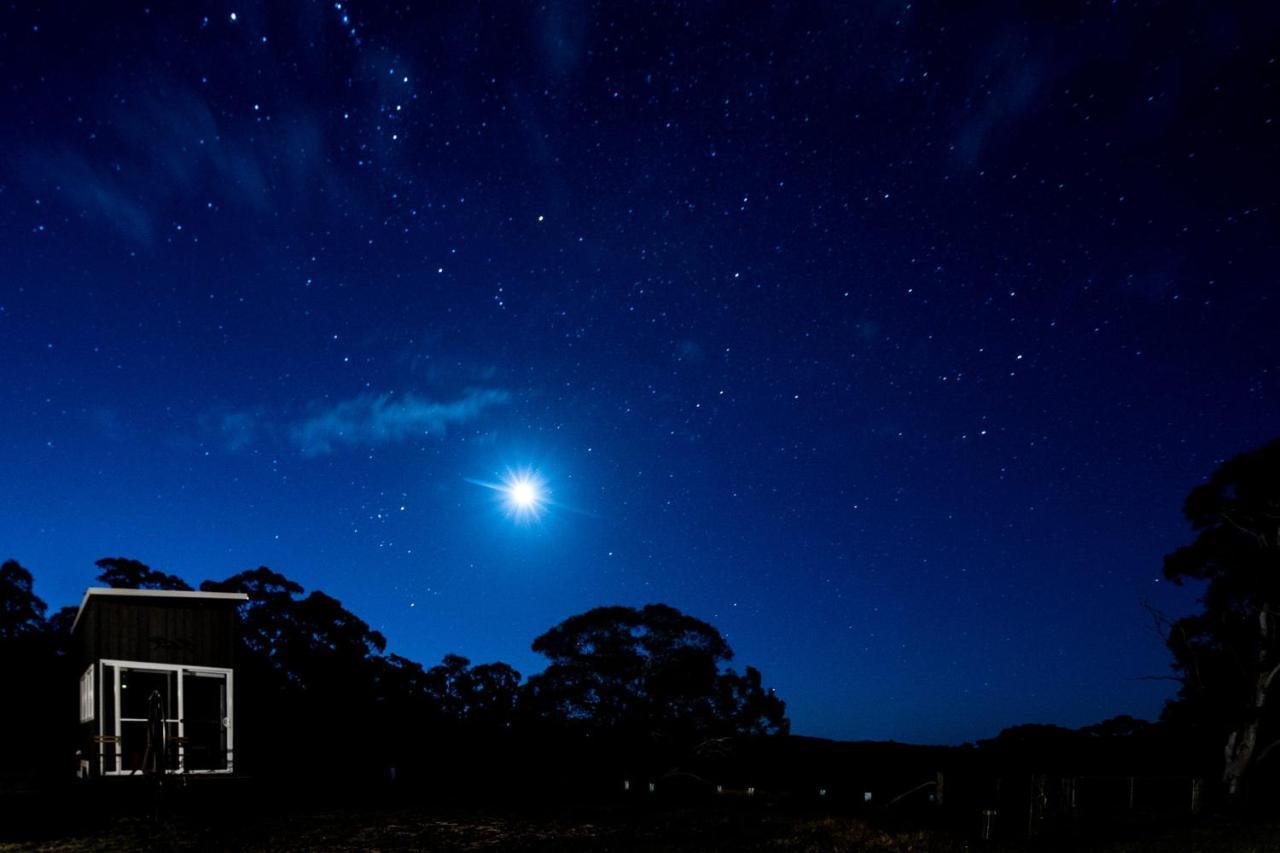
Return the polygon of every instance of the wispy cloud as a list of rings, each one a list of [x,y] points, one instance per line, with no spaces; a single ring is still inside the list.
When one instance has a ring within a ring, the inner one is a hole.
[[[69,150],[46,152],[33,149],[16,151],[17,177],[39,194],[55,191],[63,193],[78,213],[87,218],[107,223],[127,238],[141,244],[151,244],[154,228],[151,215],[140,193],[132,190],[118,176],[92,166],[86,158]]]
[[[257,426],[255,414],[246,412],[224,413],[220,419],[220,431],[227,443],[228,450],[236,451],[247,447],[255,441],[257,433]]]
[[[236,452],[247,449],[255,444],[261,439],[269,437],[271,430],[263,409],[257,408],[249,410],[218,410],[204,414],[199,419],[199,427],[201,440],[215,446],[220,445],[226,450]]]
[[[7,161],[0,163],[0,178],[10,177],[41,197],[60,198],[76,216],[96,227],[107,227],[142,247],[154,244],[163,231],[189,216],[189,211],[215,205],[258,216],[280,209],[283,196],[293,201],[339,185],[336,173],[327,162],[328,145],[317,117],[304,109],[272,115],[274,132],[263,138],[256,124],[216,115],[201,95],[160,79],[148,94],[137,97],[102,126],[100,142],[94,146],[35,138],[10,139],[0,129],[0,142],[12,151]]]
[[[290,438],[303,454],[313,456],[326,454],[342,446],[367,446],[399,442],[415,436],[443,435],[452,427],[474,420],[487,409],[506,404],[510,399],[509,392],[498,389],[472,389],[455,400],[439,401],[408,394],[402,396],[365,394],[340,402],[297,423],[290,431]]]

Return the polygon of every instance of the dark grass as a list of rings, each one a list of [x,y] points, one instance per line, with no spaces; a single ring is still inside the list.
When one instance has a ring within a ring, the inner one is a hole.
[[[1175,823],[1149,821],[1104,826],[1060,828],[1034,840],[1014,837],[989,842],[980,840],[967,820],[944,819],[939,812],[899,813],[826,809],[767,798],[727,797],[695,803],[644,799],[597,801],[569,807],[557,804],[554,797],[510,798],[502,805],[482,806],[446,802],[439,796],[368,789],[345,793],[252,786],[235,790],[224,787],[169,792],[159,798],[145,783],[128,788],[69,790],[67,796],[35,799],[0,796],[0,851],[279,851],[328,850],[549,851],[619,853],[717,851],[740,853],[845,852],[936,853],[1082,850],[1103,853],[1155,853],[1159,851],[1280,853],[1280,823],[1209,818]]]

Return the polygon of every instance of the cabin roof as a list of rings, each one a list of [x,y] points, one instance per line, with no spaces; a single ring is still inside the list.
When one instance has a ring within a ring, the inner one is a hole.
[[[74,632],[82,616],[92,597],[140,597],[237,601],[247,601],[250,597],[244,593],[141,589],[98,587],[91,587],[86,590],[70,630]]]

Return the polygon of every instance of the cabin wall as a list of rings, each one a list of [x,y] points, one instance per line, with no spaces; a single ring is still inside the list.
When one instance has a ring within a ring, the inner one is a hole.
[[[102,659],[232,668],[235,653],[236,609],[227,602],[193,599],[158,600],[154,598],[138,598],[102,596],[91,598],[76,629],[81,667]]]
[[[160,665],[233,670],[238,632],[238,601],[224,599],[90,594],[81,612],[72,639],[73,652],[79,659],[79,672],[92,665],[94,697],[93,720],[80,722],[77,740],[81,759],[87,760],[90,776],[100,776],[103,762],[114,769],[117,754],[126,749],[132,736],[117,724],[116,670],[101,663],[108,660]],[[226,714],[232,732],[234,728],[235,679],[228,677]],[[183,733],[182,723],[175,723],[178,733]],[[114,742],[117,731],[124,740]],[[136,721],[125,725],[133,725],[136,742]]]

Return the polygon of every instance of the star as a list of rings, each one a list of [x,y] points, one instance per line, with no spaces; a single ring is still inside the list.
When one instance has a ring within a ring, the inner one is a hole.
[[[535,485],[527,480],[518,480],[508,487],[509,498],[515,507],[521,510],[529,510],[539,502],[540,495]]]
[[[545,480],[535,469],[526,467],[521,469],[508,469],[498,482],[490,482],[468,478],[467,482],[494,491],[507,516],[518,523],[525,524],[539,520],[547,508],[551,506],[550,493]]]
[[[509,471],[502,482],[501,491],[504,497],[508,515],[519,523],[526,523],[538,520],[548,503],[548,493],[543,479],[535,471],[525,470],[517,472]]]

